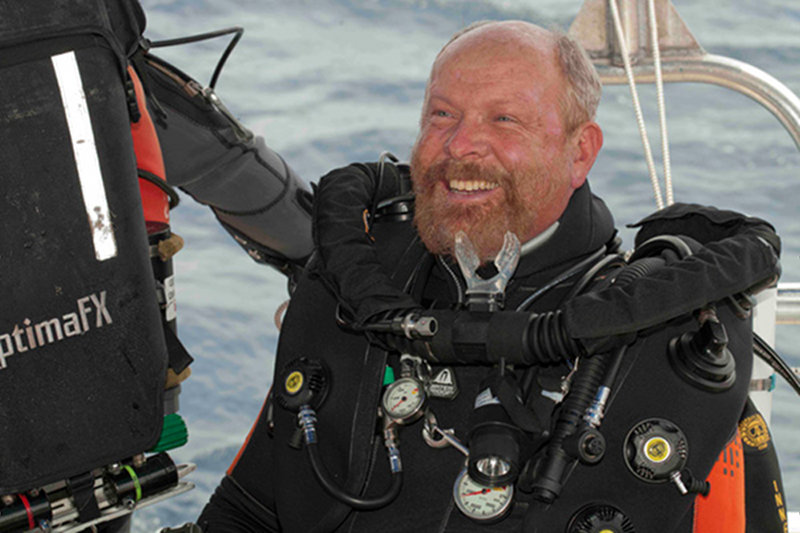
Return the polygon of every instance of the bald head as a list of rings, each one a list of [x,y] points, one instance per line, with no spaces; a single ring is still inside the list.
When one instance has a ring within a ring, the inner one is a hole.
[[[456,32],[443,47],[437,56],[437,62],[444,54],[452,52],[451,45],[457,41],[459,46],[484,42],[499,44],[518,45],[522,50],[526,45],[535,48],[554,50],[557,34],[530,23],[516,20],[504,21],[491,21],[485,20],[476,22]]]
[[[465,53],[483,52],[500,56],[509,54],[538,59],[549,62],[564,82],[561,94],[562,111],[567,131],[571,131],[584,122],[594,120],[601,93],[601,84],[595,70],[581,45],[562,31],[551,31],[524,21],[513,20],[509,21],[480,21],[472,24],[454,34],[441,50],[434,61],[428,86],[442,64]]]

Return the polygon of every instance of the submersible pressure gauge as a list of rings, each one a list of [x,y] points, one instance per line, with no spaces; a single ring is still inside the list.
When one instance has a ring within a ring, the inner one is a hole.
[[[466,466],[458,476],[455,482],[453,490],[453,496],[457,507],[464,515],[473,520],[485,524],[498,521],[505,517],[512,505],[514,488],[511,484],[495,487],[488,487],[477,482],[470,478]]]
[[[420,418],[423,415],[426,398],[424,387],[420,381],[412,377],[403,377],[388,385],[382,397],[382,405],[384,413],[395,422],[401,425],[409,424]]]

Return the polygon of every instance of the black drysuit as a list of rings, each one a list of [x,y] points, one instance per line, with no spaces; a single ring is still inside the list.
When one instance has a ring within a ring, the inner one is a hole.
[[[693,495],[681,496],[671,483],[649,483],[631,474],[622,456],[632,431],[650,417],[676,423],[687,436],[691,449],[687,463],[701,480],[708,474],[719,452],[733,432],[744,403],[750,374],[749,325],[721,306],[719,319],[726,324],[738,371],[733,387],[715,395],[692,387],[672,371],[665,352],[668,340],[697,325],[690,314],[676,318],[665,325],[642,333],[629,351],[620,376],[626,383],[612,400],[603,428],[609,451],[598,466],[578,466],[565,484],[561,496],[549,507],[533,501],[530,495],[518,490],[512,511],[499,524],[478,524],[464,517],[453,503],[452,486],[466,459],[453,447],[433,449],[422,440],[421,422],[399,429],[404,481],[400,494],[390,505],[375,511],[354,511],[325,493],[315,477],[304,451],[288,445],[296,432],[296,417],[269,397],[245,446],[198,521],[206,533],[238,531],[428,531],[433,532],[562,531],[587,504],[614,506],[640,530],[690,531]],[[331,369],[330,391],[318,413],[319,452],[327,469],[346,492],[369,498],[383,494],[391,482],[377,415],[386,364],[397,369],[398,357],[367,341],[364,334],[342,328],[336,321],[338,301],[312,261],[292,298],[280,337],[276,362],[276,388],[282,368],[299,357],[322,358]],[[585,185],[575,192],[552,235],[524,253],[506,290],[505,309],[512,311],[550,284],[525,310],[541,313],[562,307],[564,299],[591,264],[590,257],[601,257],[616,233],[609,210]],[[370,230],[382,269],[423,308],[448,309],[464,303],[464,284],[456,264],[427,253],[409,221],[378,221]],[[459,393],[455,399],[431,398],[429,405],[442,428],[453,428],[457,437],[467,443],[475,398],[485,377],[493,370],[491,365],[454,366]],[[543,431],[549,431],[563,381],[570,371],[566,364],[514,369],[519,382],[524,384],[526,406],[538,417]],[[547,436],[533,432],[524,439],[523,447],[530,456],[545,446]],[[569,277],[559,277],[583,261],[587,265]],[[691,412],[701,401],[705,407]]]

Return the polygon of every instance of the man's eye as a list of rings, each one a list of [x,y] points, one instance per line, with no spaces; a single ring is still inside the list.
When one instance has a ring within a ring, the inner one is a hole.
[[[499,122],[513,122],[513,119],[510,117],[506,115],[500,115],[495,119]]]
[[[451,114],[446,111],[442,110],[437,110],[432,113],[436,117],[448,117],[452,116]]]

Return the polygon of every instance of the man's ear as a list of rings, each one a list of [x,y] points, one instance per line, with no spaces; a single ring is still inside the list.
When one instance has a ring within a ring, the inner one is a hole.
[[[570,142],[573,148],[572,164],[571,171],[571,185],[575,189],[583,185],[592,166],[603,143],[603,134],[601,129],[598,124],[592,121],[588,121],[578,127],[571,137]]]

